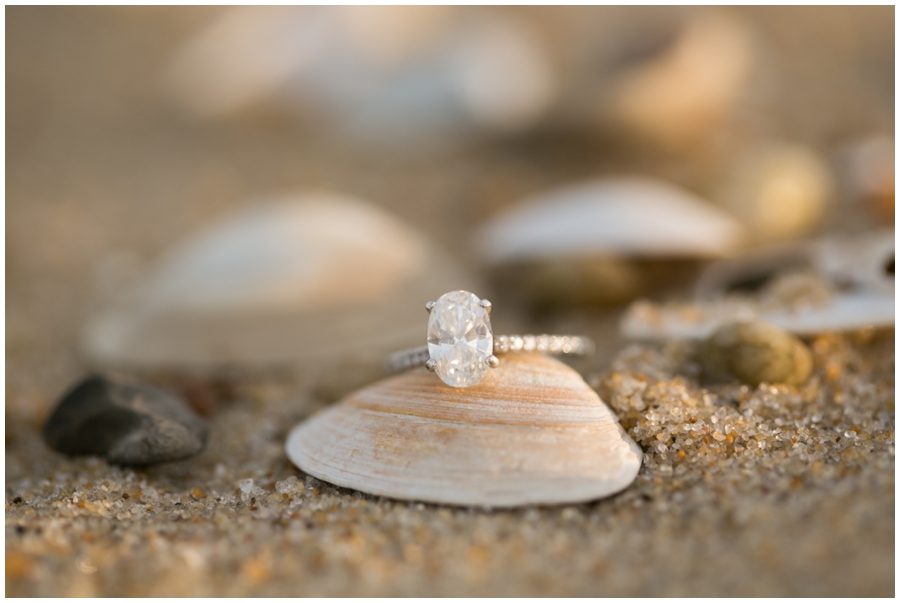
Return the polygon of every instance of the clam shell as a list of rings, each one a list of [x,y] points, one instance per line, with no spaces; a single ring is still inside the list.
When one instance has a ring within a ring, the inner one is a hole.
[[[555,360],[539,354],[508,355],[479,385],[469,388],[451,388],[423,369],[383,380],[356,392],[297,426],[287,437],[286,454],[302,471],[336,485],[394,498],[452,504],[497,507],[578,502],[600,498],[623,490],[635,479],[641,464],[642,452],[621,427],[612,412],[574,370]]]
[[[541,260],[564,257],[623,256],[650,258],[712,258],[726,255],[740,246],[744,235],[743,228],[737,220],[682,188],[663,181],[641,177],[618,177],[593,180],[554,190],[521,205],[487,223],[479,232],[477,241],[483,258],[490,264],[527,260]]]
[[[387,352],[396,347],[413,345],[422,338],[422,326],[408,317],[421,314],[421,299],[437,298],[448,287],[475,287],[447,256],[439,253],[416,231],[383,210],[363,200],[331,193],[295,193],[267,200],[222,219],[170,251],[131,288],[109,302],[87,323],[82,345],[91,361],[104,365],[144,368],[200,368],[287,365],[315,360],[331,360],[351,354]]]
[[[619,304],[669,288],[676,288],[692,278],[704,260],[726,256],[739,247],[744,236],[742,226],[732,217],[684,189],[661,180],[644,177],[597,178],[556,189],[524,202],[486,223],[477,234],[476,242],[481,256],[501,290],[514,290],[520,300],[527,300],[537,306]]]

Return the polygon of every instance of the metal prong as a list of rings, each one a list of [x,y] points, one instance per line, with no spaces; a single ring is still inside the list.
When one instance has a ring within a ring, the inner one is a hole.
[[[425,309],[430,313],[434,307],[436,302],[432,301],[428,301],[425,305]]]
[[[436,361],[432,359],[430,359],[425,363],[425,367],[428,371],[433,372],[435,371]]]
[[[500,361],[495,355],[491,355],[486,361],[487,364],[491,369],[499,367]]]
[[[482,299],[481,301],[480,299],[480,305],[489,313],[491,312],[492,306],[492,305],[490,301],[486,299]]]

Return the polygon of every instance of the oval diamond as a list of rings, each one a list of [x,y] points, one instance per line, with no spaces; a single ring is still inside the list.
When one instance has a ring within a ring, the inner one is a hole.
[[[434,361],[435,372],[446,384],[456,387],[468,387],[476,384],[483,378],[489,367],[488,362],[493,352],[493,337],[489,313],[482,305],[480,299],[472,293],[464,291],[454,291],[442,295],[431,310],[428,322],[427,341],[430,358]]]

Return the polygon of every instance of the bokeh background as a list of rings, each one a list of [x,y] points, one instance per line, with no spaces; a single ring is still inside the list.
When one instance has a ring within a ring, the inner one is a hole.
[[[801,218],[781,239],[837,231],[858,232],[893,221],[893,29],[890,8],[807,7],[724,9],[579,7],[575,8],[177,8],[70,9],[10,7],[7,28],[7,384],[11,391],[36,387],[33,375],[40,375],[41,391],[56,392],[82,370],[74,351],[86,317],[167,250],[227,212],[285,192],[329,191],[361,197],[401,218],[470,268],[479,266],[470,235],[487,217],[536,193],[591,177],[620,173],[657,176],[727,206],[728,189],[759,186],[750,164],[773,145],[799,155],[789,176],[798,181]],[[48,406],[10,396],[8,412],[40,416]],[[753,203],[752,195],[737,191],[737,205]]]
[[[485,222],[537,194],[590,178],[635,174],[678,185],[744,222],[750,245],[894,227],[894,7],[756,7],[738,8],[618,7],[115,8],[7,7],[6,15],[6,359],[7,481],[54,471],[53,454],[41,448],[37,433],[59,395],[88,370],[107,366],[85,350],[85,328],[175,247],[224,217],[285,195],[336,194],[356,196],[400,219],[461,273],[509,305],[506,324],[518,329],[579,329],[600,337],[598,367],[623,346],[614,325],[622,304],[643,290],[608,303],[568,292],[535,298],[488,269],[472,239]],[[56,572],[43,590],[32,585],[44,567],[19,561],[11,573],[21,594],[141,594],[122,585],[87,581],[85,571]],[[370,378],[369,370],[311,378],[318,339],[296,341],[309,361],[275,363],[297,373],[290,391],[315,392],[313,407]],[[192,400],[209,414],[224,395],[202,366],[199,381],[191,381]],[[767,178],[789,182],[772,215],[753,221]],[[178,469],[151,475],[175,490],[204,475]],[[171,369],[122,362],[152,380],[169,383]],[[252,581],[204,591],[212,594],[265,592]],[[429,592],[420,582],[405,592],[401,578],[375,593]],[[241,380],[247,367],[229,362],[229,378]],[[173,582],[176,594],[192,592],[188,578]],[[535,585],[536,593],[561,592],[552,581]],[[333,352],[351,372],[356,370],[345,349]],[[249,405],[257,419],[272,409]],[[273,398],[282,408],[293,399],[286,394]],[[321,592],[355,592],[322,586]]]

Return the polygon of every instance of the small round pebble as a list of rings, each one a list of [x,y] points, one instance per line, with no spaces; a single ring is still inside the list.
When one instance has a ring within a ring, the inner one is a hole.
[[[713,382],[738,381],[754,386],[764,383],[775,384],[800,385],[808,380],[813,367],[812,354],[808,347],[794,335],[766,322],[758,320],[729,322],[717,329],[700,350],[700,359],[706,379]]]
[[[147,386],[118,383],[100,376],[92,376],[81,382],[64,396],[45,425],[43,431],[44,439],[51,448],[70,456],[89,455],[104,456],[111,464],[128,465],[149,465],[188,458],[202,452],[207,442],[209,430],[208,424],[197,416],[183,401],[168,392]]]

